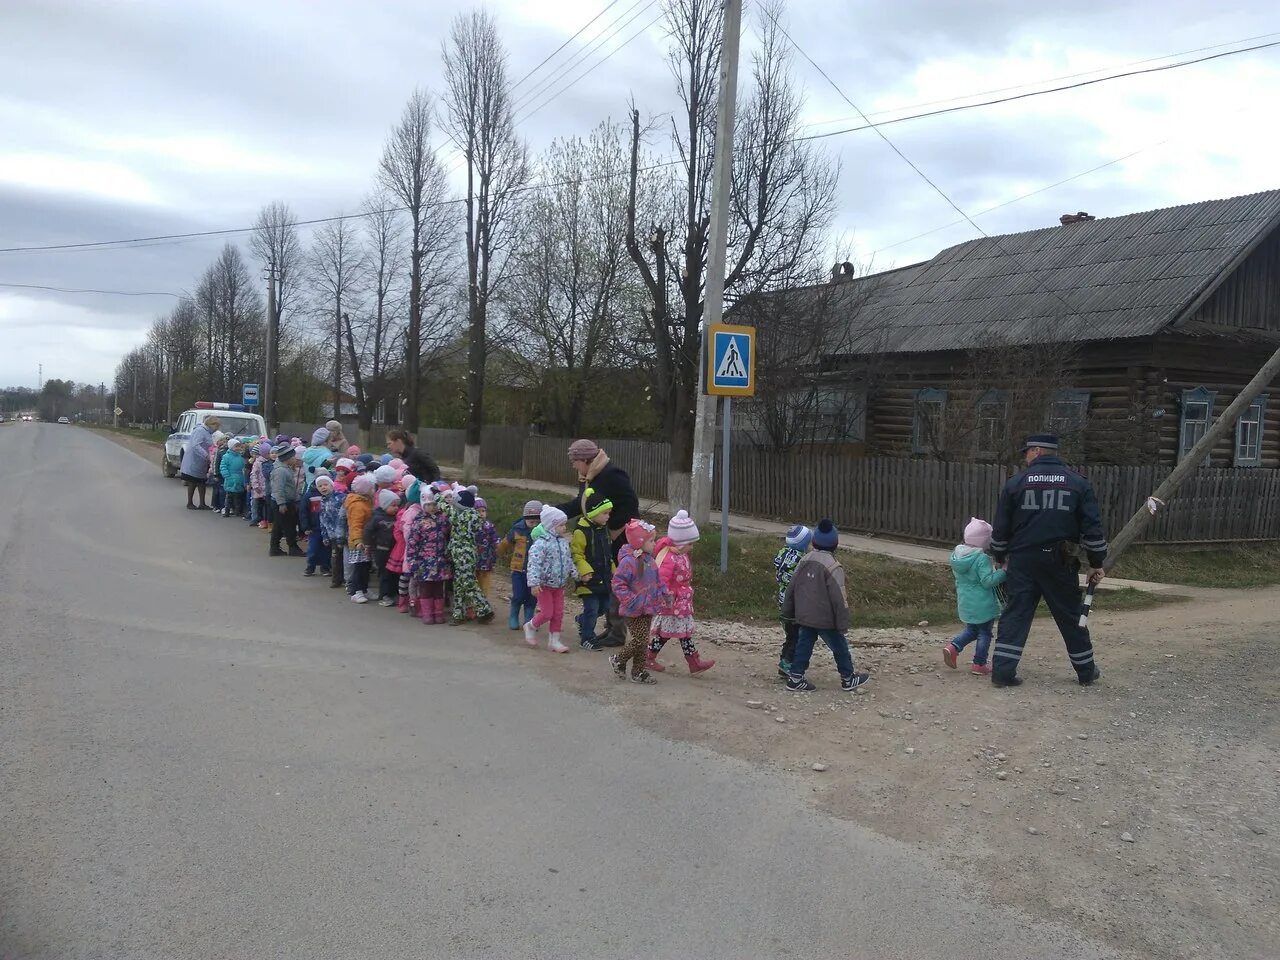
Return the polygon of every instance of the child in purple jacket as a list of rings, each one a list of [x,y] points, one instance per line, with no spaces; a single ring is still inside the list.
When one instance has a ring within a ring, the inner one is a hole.
[[[619,615],[627,620],[628,640],[618,654],[610,656],[609,660],[617,678],[626,679],[629,660],[632,666],[630,680],[636,683],[651,684],[655,681],[645,666],[653,617],[670,599],[661,583],[653,556],[656,534],[655,526],[634,518],[623,528],[627,543],[620,550],[611,588],[617,600]]]

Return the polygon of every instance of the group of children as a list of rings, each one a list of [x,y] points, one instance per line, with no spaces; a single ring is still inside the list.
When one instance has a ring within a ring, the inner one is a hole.
[[[689,552],[701,537],[695,523],[683,509],[671,518],[664,536],[643,519],[628,521],[616,543],[606,528],[613,504],[589,489],[582,498],[582,514],[571,527],[564,510],[531,499],[506,534],[500,536],[476,487],[418,480],[390,453],[378,458],[353,446],[345,454],[311,455],[322,449],[318,430],[309,449],[296,438],[246,440],[216,434],[210,474],[216,512],[271,530],[270,553],[306,557],[305,576],[322,575],[359,605],[375,600],[430,624],[492,621],[495,612],[489,597],[492,575],[501,556],[512,571],[508,626],[536,648],[544,625],[550,651],[567,653],[562,637],[567,593],[572,590],[583,606],[576,621],[582,648],[600,650],[594,633],[600,617],[610,613],[626,620],[628,640],[609,660],[616,677],[647,685],[665,668],[657,658],[669,640],[678,640],[692,675],[711,669],[715,661],[701,658],[694,642],[693,570]],[[857,690],[871,678],[856,670],[847,639],[849,608],[843,568],[836,557],[840,534],[827,518],[814,527],[793,526],[773,561],[784,639],[777,674],[793,692],[817,689],[806,677],[814,645],[820,638],[832,651],[843,691]],[[1001,610],[997,590],[1004,577],[987,554],[992,526],[974,518],[951,558],[963,631],[943,647],[944,662],[955,669],[959,652],[976,640],[971,673],[987,676],[992,627]],[[305,554],[298,543],[299,534],[308,536]]]

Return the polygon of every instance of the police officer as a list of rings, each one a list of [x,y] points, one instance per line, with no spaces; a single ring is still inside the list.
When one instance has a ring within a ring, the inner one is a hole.
[[[1087,628],[1079,626],[1081,601],[1076,543],[1083,546],[1089,565],[1088,583],[1095,584],[1103,580],[1107,544],[1099,506],[1088,480],[1067,468],[1058,455],[1058,438],[1050,434],[1030,435],[1023,448],[1027,469],[1010,479],[1001,492],[991,543],[996,563],[1006,563],[1008,603],[999,623],[999,632],[995,643],[991,679],[996,687],[1016,686],[1023,681],[1016,673],[1039,600],[1043,597],[1065,641],[1068,655],[1082,685],[1089,685],[1100,677]]]

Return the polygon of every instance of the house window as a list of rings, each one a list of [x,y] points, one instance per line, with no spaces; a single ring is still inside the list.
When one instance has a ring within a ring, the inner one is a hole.
[[[796,403],[800,410],[797,417],[797,432],[807,439],[817,442],[845,443],[862,441],[864,437],[865,413],[865,391],[833,387],[819,387],[811,395],[803,394],[796,395]]]
[[[1009,399],[1003,391],[991,390],[983,394],[977,402],[978,450],[980,456],[997,456],[1007,447],[1009,435]]]
[[[1203,387],[1183,391],[1178,454],[1180,459],[1187,454],[1196,443],[1203,437],[1207,430],[1212,417],[1216,393]]]
[[[944,414],[947,395],[946,391],[937,389],[923,389],[917,392],[915,399],[912,440],[912,452],[918,454],[928,454],[942,451],[944,444]]]
[[[1262,441],[1267,395],[1256,398],[1237,421],[1234,462],[1236,467],[1259,467],[1262,463]]]
[[[1082,432],[1086,423],[1090,396],[1087,391],[1075,389],[1064,389],[1057,392],[1050,401],[1047,419],[1050,430],[1061,438],[1069,438]]]

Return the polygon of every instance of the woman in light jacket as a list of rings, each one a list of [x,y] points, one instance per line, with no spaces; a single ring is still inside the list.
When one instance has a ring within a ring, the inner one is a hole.
[[[216,415],[210,414],[195,428],[187,441],[180,467],[180,475],[187,487],[187,510],[207,510],[211,508],[206,505],[206,494],[208,475],[210,467],[210,452],[214,445],[213,434],[220,426],[220,421]],[[199,506],[194,503],[194,494],[198,491],[199,497]]]

